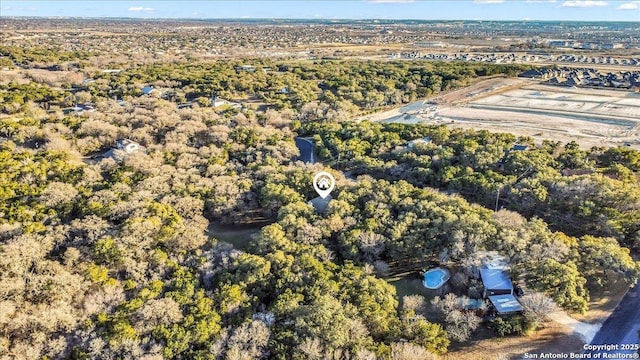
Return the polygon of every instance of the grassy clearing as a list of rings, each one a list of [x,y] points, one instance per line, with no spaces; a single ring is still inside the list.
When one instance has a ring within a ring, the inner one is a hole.
[[[253,235],[257,234],[264,226],[268,225],[268,223],[262,222],[258,222],[254,223],[244,224],[239,225],[211,224],[208,229],[209,236],[223,242],[231,244],[235,249],[242,250],[246,250],[253,238]]]
[[[434,297],[442,294],[439,290],[432,290],[428,289],[423,286],[421,276],[416,272],[411,272],[407,273],[401,274],[393,278],[386,280],[395,287],[398,298],[400,299],[404,296],[417,294],[426,297],[428,302]]]

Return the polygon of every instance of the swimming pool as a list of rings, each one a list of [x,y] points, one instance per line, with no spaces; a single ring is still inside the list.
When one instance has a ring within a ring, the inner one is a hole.
[[[431,269],[424,274],[423,284],[426,288],[431,289],[437,289],[449,280],[450,274],[448,270],[443,268],[438,267],[438,268]]]

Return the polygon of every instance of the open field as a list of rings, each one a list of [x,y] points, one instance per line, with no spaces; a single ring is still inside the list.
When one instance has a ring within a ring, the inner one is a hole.
[[[228,225],[215,223],[211,223],[208,228],[208,232],[209,236],[223,242],[231,244],[236,249],[245,251],[253,239],[253,235],[257,234],[261,229],[264,226],[268,225],[268,222],[258,222],[256,223],[237,225]]]
[[[392,122],[396,121],[400,122],[407,114],[414,114],[430,103],[436,102],[441,104],[454,105],[466,103],[472,100],[498,93],[512,89],[516,89],[527,84],[531,84],[534,80],[497,77],[476,80],[473,84],[466,87],[441,94],[431,99],[419,101],[399,107],[357,117],[354,121],[360,121],[364,120]]]
[[[435,109],[425,101],[419,102],[388,111],[363,117],[375,121],[410,123],[423,122],[472,129],[509,132],[519,136],[530,136],[538,143],[546,139],[564,142],[575,141],[585,148],[596,146],[617,146],[626,145],[640,150],[640,94],[623,91],[598,89],[570,88],[544,85],[534,81],[515,79],[487,79],[464,89],[457,90],[433,99],[440,104]]]
[[[640,147],[640,94],[620,91],[592,89],[578,89],[539,85],[531,85],[525,87],[475,100],[462,107],[447,107],[439,109],[436,114],[439,121],[460,127],[510,132],[519,135],[532,136],[538,143],[545,139],[550,139],[564,142],[575,141],[584,147],[601,146],[617,146],[628,144],[637,149]]]
[[[479,106],[539,110],[552,112],[568,112],[575,115],[580,114],[584,116],[595,115],[601,115],[605,117],[616,117],[634,122],[640,117],[640,94],[630,93],[612,90],[580,89],[574,89],[554,86],[534,85],[500,94],[496,94],[486,98],[473,101],[471,106]]]

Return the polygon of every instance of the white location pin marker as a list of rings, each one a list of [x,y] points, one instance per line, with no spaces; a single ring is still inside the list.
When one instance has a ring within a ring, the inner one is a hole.
[[[313,186],[316,191],[323,199],[329,196],[329,195],[335,186],[335,179],[330,173],[326,172],[320,172],[315,175],[313,182]]]

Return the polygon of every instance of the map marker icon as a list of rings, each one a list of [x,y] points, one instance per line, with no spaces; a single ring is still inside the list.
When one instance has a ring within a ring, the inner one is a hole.
[[[329,196],[329,195],[335,186],[335,179],[330,173],[326,172],[320,172],[315,175],[313,182],[313,186],[316,191],[319,195],[323,199]]]

